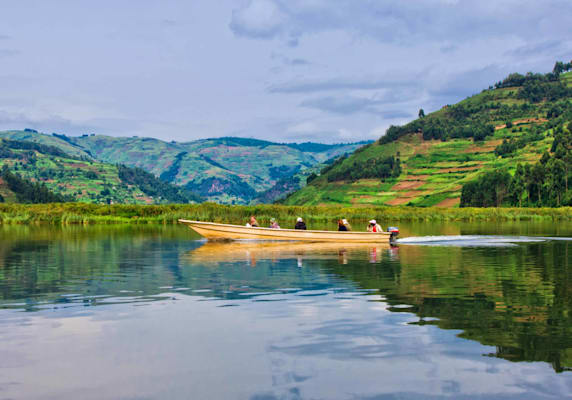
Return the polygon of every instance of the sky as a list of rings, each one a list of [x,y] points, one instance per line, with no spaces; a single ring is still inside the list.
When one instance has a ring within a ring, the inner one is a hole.
[[[284,142],[314,141],[328,143],[378,139],[390,125],[403,124],[416,117],[420,107],[427,113],[481,91],[513,72],[549,72],[557,60],[572,60],[572,1],[568,0],[199,0],[0,0],[0,130],[31,128],[48,133],[75,135],[91,133],[119,136],[144,136],[183,141],[222,136],[242,136]]]

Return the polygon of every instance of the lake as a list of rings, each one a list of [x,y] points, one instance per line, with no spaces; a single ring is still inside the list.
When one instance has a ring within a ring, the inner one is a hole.
[[[571,397],[572,386],[572,223],[503,223],[399,224],[402,232],[398,246],[268,243],[207,243],[182,226],[57,227],[25,226],[0,226],[0,399],[415,399],[535,399]]]

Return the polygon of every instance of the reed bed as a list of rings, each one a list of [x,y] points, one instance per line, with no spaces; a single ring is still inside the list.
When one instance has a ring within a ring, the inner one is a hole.
[[[80,203],[24,204],[3,203],[0,207],[0,224],[58,224],[62,225],[95,224],[174,224],[179,219],[186,219],[241,224],[245,223],[251,215],[255,215],[260,223],[265,224],[273,217],[286,226],[300,216],[308,222],[331,222],[344,217],[356,222],[375,218],[381,221],[522,221],[536,220],[572,221],[572,207],[552,208],[449,208],[383,207],[369,207],[298,206],[268,205],[235,206],[206,203],[191,205],[103,205]]]

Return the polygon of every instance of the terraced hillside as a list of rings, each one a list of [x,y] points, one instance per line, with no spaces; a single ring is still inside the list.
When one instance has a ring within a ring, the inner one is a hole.
[[[42,143],[53,143],[48,145],[35,142],[0,139],[0,169],[6,166],[12,174],[16,174],[27,181],[42,183],[51,191],[70,200],[93,203],[159,204],[172,202],[185,203],[201,201],[200,197],[181,188],[162,182],[147,172],[122,166],[94,161],[85,154],[80,157],[71,156],[52,144],[57,142],[46,140]],[[0,194],[5,202],[19,202],[16,194],[3,179],[0,179]]]
[[[401,127],[391,127],[383,137],[375,143],[356,150],[350,157],[338,160],[302,189],[289,196],[283,203],[294,205],[338,204],[359,206],[382,205],[405,205],[451,207],[459,205],[463,183],[474,181],[482,173],[503,168],[513,173],[518,163],[532,163],[538,161],[544,153],[551,150],[554,127],[561,127],[572,114],[572,72],[562,74],[529,74],[525,76],[514,74],[479,94],[470,97],[455,105],[450,105]],[[389,163],[391,157],[395,158],[394,170],[390,170]]]
[[[62,135],[46,135],[29,130],[21,131],[0,132],[0,136],[16,140],[28,140],[59,147],[68,153],[89,160],[142,168],[167,182],[181,186],[200,195],[209,200],[221,203],[230,203],[269,202],[303,186],[307,175],[318,170],[330,159],[346,153],[350,153],[364,143],[326,145],[317,143],[283,144],[253,139],[235,138],[230,137],[189,142],[167,142],[151,138],[127,137],[114,137],[99,135],[86,135],[79,137],[69,137]]]

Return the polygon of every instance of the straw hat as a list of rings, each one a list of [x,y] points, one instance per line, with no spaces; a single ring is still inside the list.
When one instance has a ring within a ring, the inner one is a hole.
[[[371,224],[376,224],[377,223],[375,219],[373,219],[368,222]]]

